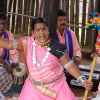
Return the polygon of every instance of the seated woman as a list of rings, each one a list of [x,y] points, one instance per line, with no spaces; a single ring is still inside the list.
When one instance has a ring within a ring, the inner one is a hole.
[[[28,74],[28,76],[22,90],[20,95],[19,100],[67,100],[77,100],[67,84],[65,74],[64,76],[63,70],[64,68],[81,83],[83,87],[89,91],[90,91],[93,85],[92,83],[89,84],[85,78],[85,76],[82,76],[82,75],[78,69],[72,61],[73,60],[70,60],[66,53],[66,48],[65,44],[59,44],[56,40],[50,39],[47,24],[45,19],[38,17],[40,18],[35,18],[32,22],[32,35],[34,36],[29,36],[21,38],[17,40],[12,40],[14,41],[4,39],[0,39],[0,47],[8,49],[15,49],[20,51],[24,63]]]

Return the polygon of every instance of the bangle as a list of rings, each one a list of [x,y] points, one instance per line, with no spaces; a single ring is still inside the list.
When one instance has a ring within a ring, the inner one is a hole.
[[[88,80],[86,78],[86,77],[82,75],[83,76],[80,76],[77,80],[83,87],[83,83]]]
[[[65,64],[64,67],[65,69],[69,67],[73,62],[71,59],[70,61]]]
[[[13,49],[16,49],[17,47],[17,41],[16,40],[12,40],[13,42]]]

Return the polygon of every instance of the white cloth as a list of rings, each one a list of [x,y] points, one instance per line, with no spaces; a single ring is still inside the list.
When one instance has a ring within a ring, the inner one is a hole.
[[[97,57],[97,62],[99,65],[99,69],[100,67],[100,57]]]
[[[96,61],[100,66],[100,57],[97,57],[97,61]],[[98,53],[100,53],[100,49],[99,47]]]
[[[5,100],[5,98],[1,92],[0,90],[0,100]]]
[[[99,94],[94,98],[90,100],[100,100],[100,94]]]
[[[96,62],[95,67],[95,69],[100,69],[100,65]],[[91,62],[90,69],[92,67],[92,63]]]

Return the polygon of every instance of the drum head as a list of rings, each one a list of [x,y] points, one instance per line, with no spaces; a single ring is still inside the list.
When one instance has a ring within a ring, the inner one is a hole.
[[[19,66],[19,67],[13,69],[12,74],[15,76],[20,77],[24,75],[25,75],[26,71],[24,67],[20,65]]]

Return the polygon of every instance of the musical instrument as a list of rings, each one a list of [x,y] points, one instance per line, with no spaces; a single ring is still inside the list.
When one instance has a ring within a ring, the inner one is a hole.
[[[25,67],[23,66],[25,65],[20,63],[19,67],[13,69],[12,74],[13,79],[13,83],[14,85],[18,85],[24,83],[27,77],[27,73]]]

